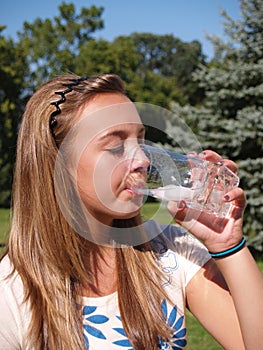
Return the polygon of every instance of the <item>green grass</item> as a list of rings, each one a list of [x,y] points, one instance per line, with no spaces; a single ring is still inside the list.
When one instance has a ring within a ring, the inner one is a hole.
[[[150,219],[158,221],[160,223],[165,224],[169,223],[173,221],[171,216],[168,212],[166,208],[159,202],[154,202],[152,203],[147,203],[143,206],[142,211],[142,216],[144,220],[150,220]]]
[[[205,349],[214,350],[221,350],[223,349],[214,339],[200,324],[191,313],[187,311],[187,318],[188,340],[188,348],[192,350],[201,350]],[[172,222],[171,216],[167,212],[164,207],[163,209],[159,203],[148,203],[143,206],[142,213],[144,219],[152,219],[156,220],[161,223],[165,223]],[[9,210],[5,209],[0,209],[0,243],[4,242],[9,230]],[[263,261],[259,261],[258,265],[263,273]]]
[[[0,209],[0,244],[2,244],[5,242],[9,232],[10,224],[10,211],[7,209]]]
[[[262,273],[263,273],[263,260],[259,260],[261,261],[257,261],[258,266]]]

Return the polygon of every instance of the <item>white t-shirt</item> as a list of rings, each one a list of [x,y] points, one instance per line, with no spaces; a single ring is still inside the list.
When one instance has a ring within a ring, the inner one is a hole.
[[[166,273],[167,279],[162,285],[173,302],[172,306],[164,299],[162,306],[166,321],[174,330],[173,345],[172,349],[186,349],[187,342],[186,337],[185,314],[185,290],[189,281],[210,258],[207,250],[196,238],[177,227],[157,224],[154,220],[145,223],[147,229],[160,231],[162,237],[158,236],[153,240],[158,259],[158,263]],[[93,350],[119,350],[123,349],[128,350],[133,349],[125,334],[119,312],[117,291],[110,295],[96,298],[80,297],[79,304],[82,309],[83,327],[86,349]],[[16,274],[8,279],[4,279],[11,270],[9,258],[5,256],[0,266],[0,350],[34,350],[26,345],[27,332],[30,319],[30,312],[28,304],[22,303],[23,297],[23,286],[20,277]],[[169,349],[168,344],[160,339],[160,349]]]

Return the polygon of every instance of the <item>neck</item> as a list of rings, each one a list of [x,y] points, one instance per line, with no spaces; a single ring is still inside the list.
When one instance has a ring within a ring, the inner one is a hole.
[[[84,264],[87,272],[90,277],[90,282],[84,283],[83,287],[81,292],[83,296],[94,297],[104,296],[111,294],[117,290],[116,256],[116,249],[109,247],[97,247],[91,252],[84,254]]]

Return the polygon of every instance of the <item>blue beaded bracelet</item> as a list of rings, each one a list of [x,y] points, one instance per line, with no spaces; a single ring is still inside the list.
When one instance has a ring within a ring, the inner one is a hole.
[[[223,258],[231,255],[237,252],[243,248],[246,244],[246,240],[244,236],[241,241],[235,246],[227,250],[221,252],[215,253],[209,252],[210,256],[214,258]]]

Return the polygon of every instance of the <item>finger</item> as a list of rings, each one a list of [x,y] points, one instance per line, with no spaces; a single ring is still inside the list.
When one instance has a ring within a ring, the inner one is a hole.
[[[227,193],[224,197],[224,201],[229,202],[231,203],[230,212],[230,216],[235,219],[238,220],[236,219],[242,218],[246,205],[246,196],[244,192],[241,188],[236,188],[231,191]]]
[[[231,160],[223,158],[217,153],[211,150],[206,150],[202,152],[198,155],[198,156],[206,160],[213,162],[221,162],[232,171],[237,174],[238,170],[238,165],[234,162]]]
[[[246,195],[244,191],[239,187],[237,187],[225,194],[224,199],[225,202],[231,202],[237,207],[241,208],[245,208],[246,206]]]
[[[211,150],[205,150],[199,154],[199,157],[212,162],[217,162],[222,160],[222,157],[217,153]]]
[[[223,159],[223,164],[233,172],[236,174],[238,173],[238,166],[234,161],[227,159]]]
[[[177,223],[185,228],[189,230],[194,223],[198,218],[200,214],[200,211],[193,210],[193,214],[189,216],[189,209],[184,201],[178,202],[173,201],[169,201],[167,205],[167,208],[170,213],[174,219],[176,223]]]
[[[180,217],[180,215],[183,219],[184,215],[184,210],[186,207],[186,203],[183,201],[175,202],[177,201],[169,201],[167,205],[167,208],[170,213],[172,216],[173,217],[177,216]]]
[[[201,211],[193,208],[187,207],[185,203],[182,206],[182,208],[178,208],[178,204],[173,201],[168,203],[167,207],[170,213],[178,224],[185,228],[191,232],[193,227],[197,224],[201,227],[200,229],[199,236],[202,235],[202,240],[206,234],[206,229],[210,229],[218,233],[222,233],[228,221],[225,217],[217,217],[212,213],[205,211]]]

